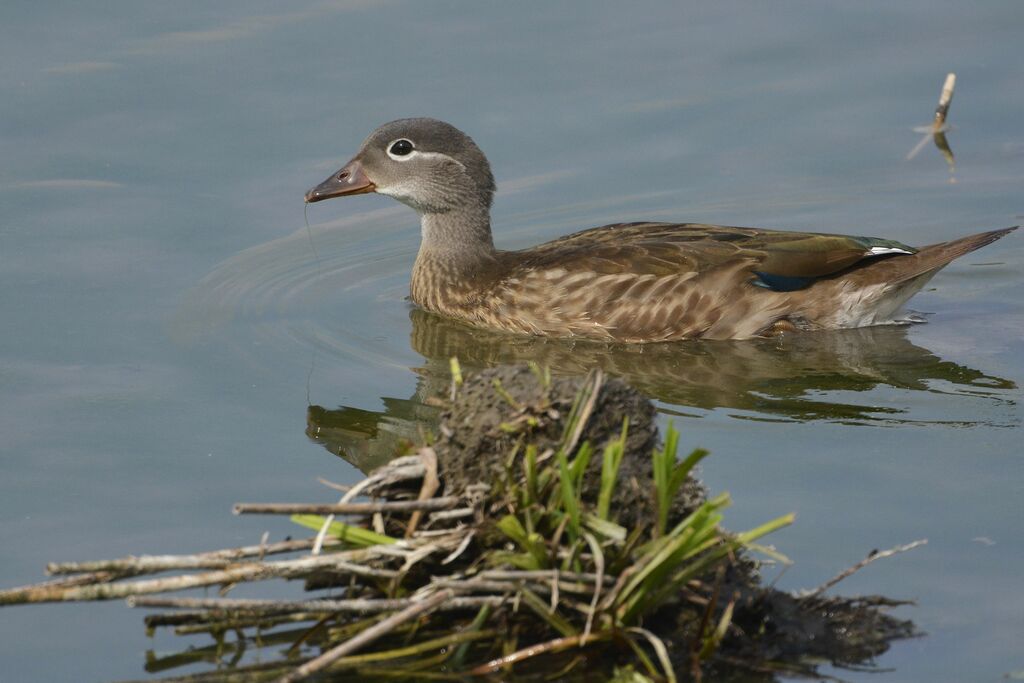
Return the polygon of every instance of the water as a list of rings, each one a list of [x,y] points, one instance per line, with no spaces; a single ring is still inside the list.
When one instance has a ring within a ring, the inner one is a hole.
[[[898,614],[914,619],[929,636],[897,645],[878,661],[890,674],[840,673],[845,679],[881,681],[993,681],[1021,668],[1024,459],[1020,454],[1024,314],[1019,295],[1024,247],[1019,233],[953,264],[914,300],[914,309],[933,313],[929,325],[770,342],[698,344],[641,350],[504,339],[411,311],[404,298],[419,234],[413,214],[383,197],[360,197],[311,206],[306,233],[301,193],[343,163],[376,124],[405,115],[436,115],[468,131],[488,153],[500,184],[493,218],[500,247],[518,248],[580,228],[622,220],[681,220],[871,234],[922,244],[1022,222],[1024,96],[1018,46],[1024,11],[1018,2],[786,3],[768,5],[651,3],[641,10],[619,3],[475,4],[342,2],[175,4],[7,3],[0,12],[0,320],[0,578],[5,587],[39,580],[46,561],[221,548],[295,532],[285,521],[231,517],[234,501],[331,500],[315,477],[351,482],[358,472],[332,452],[368,467],[432,412],[419,399],[444,382],[445,358],[457,352],[469,366],[536,357],[567,373],[599,365],[649,391],[683,431],[683,444],[712,449],[704,477],[737,500],[726,521],[740,529],[793,509],[799,520],[773,541],[797,562],[779,581],[784,588],[812,587],[874,549],[927,537],[927,547],[874,565],[840,585],[846,593],[880,593],[919,601]],[[181,645],[168,636],[146,639],[139,612],[107,603],[0,609],[0,655],[7,681],[77,681],[143,677],[147,649],[164,656]],[[960,77],[951,112],[954,170],[931,145],[907,162],[949,69]]]

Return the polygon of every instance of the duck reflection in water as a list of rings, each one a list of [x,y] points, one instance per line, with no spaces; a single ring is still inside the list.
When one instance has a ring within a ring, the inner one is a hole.
[[[559,375],[584,375],[595,367],[624,380],[658,401],[661,412],[698,417],[705,411],[727,409],[735,418],[788,421],[830,421],[851,424],[897,424],[935,423],[914,414],[912,397],[896,404],[888,397],[883,405],[872,403],[870,391],[884,388],[944,395],[963,401],[985,401],[984,418],[945,420],[965,425],[1001,423],[1000,417],[1012,415],[1014,383],[944,359],[908,340],[907,328],[890,326],[816,332],[773,339],[624,345],[515,336],[470,327],[417,308],[411,310],[411,347],[425,358],[425,364],[412,370],[418,375],[417,388],[411,399],[383,398],[384,411],[371,411],[345,406],[333,409],[310,405],[307,415],[307,436],[366,471],[377,467],[420,440],[422,431],[432,429],[439,412],[436,399],[446,394],[451,382],[449,358],[457,357],[464,370],[470,371],[505,363],[535,362]],[[858,392],[866,401],[853,402],[846,392]],[[979,414],[965,407],[963,413]]]

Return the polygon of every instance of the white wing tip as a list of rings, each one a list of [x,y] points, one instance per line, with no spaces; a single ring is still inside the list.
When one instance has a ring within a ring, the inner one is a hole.
[[[872,255],[901,254],[908,254],[906,255],[914,254],[915,252],[905,249],[893,247],[871,247],[868,253]]]

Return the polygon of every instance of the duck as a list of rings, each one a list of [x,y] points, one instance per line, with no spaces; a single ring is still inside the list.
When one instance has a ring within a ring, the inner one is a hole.
[[[892,240],[872,237],[687,223],[645,222],[618,223],[587,229],[523,250],[498,250],[493,243],[490,214],[496,184],[487,158],[470,136],[448,123],[430,118],[407,118],[388,122],[373,131],[348,163],[305,194],[306,203],[372,192],[392,197],[420,214],[421,242],[411,271],[411,301],[425,310],[480,328],[542,337],[581,338],[631,344],[700,339],[745,339],[819,330],[906,323],[916,319],[902,314],[904,304],[950,261],[1000,239],[1016,227],[985,232],[917,248]]]

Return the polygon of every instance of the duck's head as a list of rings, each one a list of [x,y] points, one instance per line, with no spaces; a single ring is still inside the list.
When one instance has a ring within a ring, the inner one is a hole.
[[[346,165],[305,194],[305,202],[310,203],[341,196],[375,192],[393,197],[423,214],[440,213],[463,209],[488,210],[495,190],[495,184],[486,158],[470,137],[449,124],[431,118],[411,118],[393,121],[378,128],[367,138],[356,155]]]

